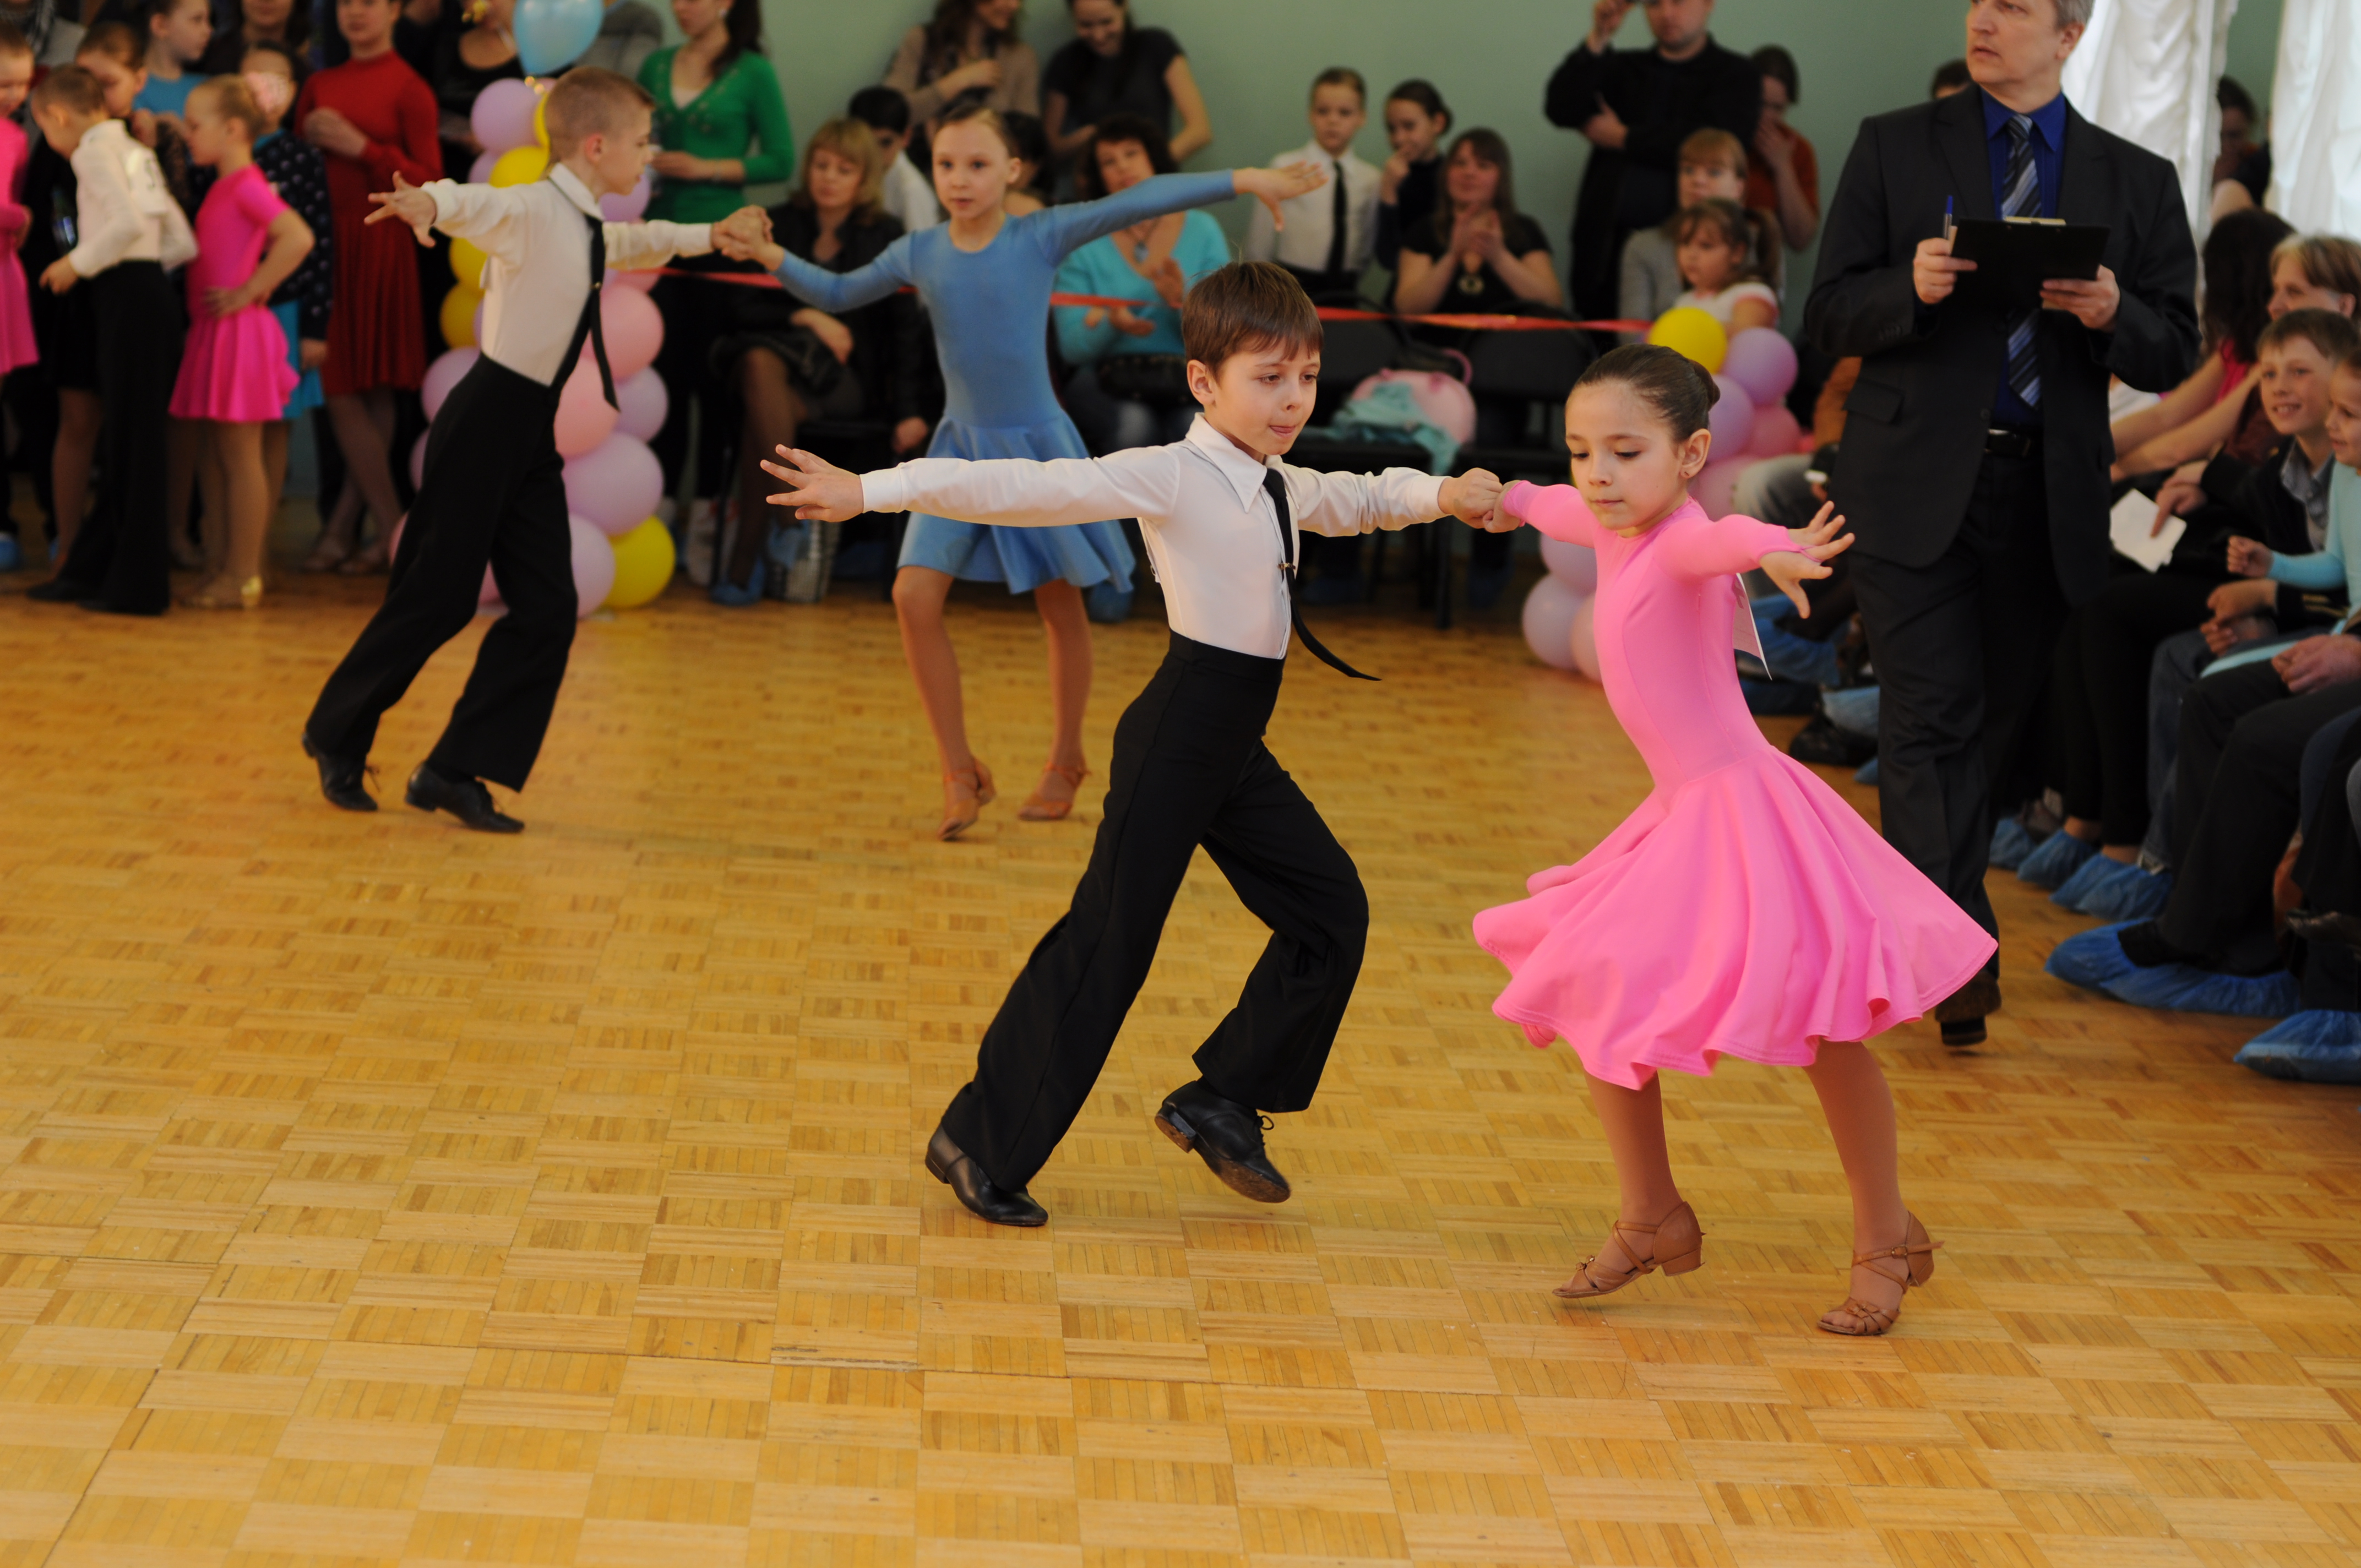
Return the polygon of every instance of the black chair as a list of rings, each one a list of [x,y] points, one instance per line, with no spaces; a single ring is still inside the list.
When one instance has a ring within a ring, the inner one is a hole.
[[[1406,467],[1426,473],[1433,460],[1426,449],[1410,442],[1371,442],[1338,440],[1312,433],[1300,436],[1286,459],[1292,466],[1323,473],[1367,473],[1389,467]],[[1437,630],[1448,630],[1453,622],[1450,588],[1451,560],[1445,534],[1428,554],[1428,576],[1420,587],[1419,606],[1435,609]],[[1378,533],[1370,579],[1372,596],[1383,564],[1387,533]]]
[[[1554,439],[1556,408],[1563,404],[1579,376],[1597,356],[1587,334],[1573,331],[1527,330],[1484,333],[1470,352],[1470,390],[1481,400],[1518,399],[1544,404],[1543,430],[1548,438],[1538,445],[1523,441],[1503,445],[1472,444],[1462,449],[1458,459],[1464,467],[1485,467],[1506,478],[1544,478],[1556,481],[1565,478],[1566,459],[1562,442]]]

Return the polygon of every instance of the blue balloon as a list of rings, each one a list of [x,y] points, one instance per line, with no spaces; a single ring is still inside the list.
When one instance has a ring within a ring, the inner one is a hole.
[[[527,75],[547,76],[573,63],[591,46],[598,33],[605,11],[600,0],[520,0],[515,8],[512,26],[519,59]]]

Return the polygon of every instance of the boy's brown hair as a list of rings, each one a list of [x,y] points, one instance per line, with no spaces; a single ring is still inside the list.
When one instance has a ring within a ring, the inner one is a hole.
[[[1203,278],[1190,290],[1181,307],[1181,332],[1188,359],[1202,363],[1217,375],[1223,363],[1235,354],[1275,347],[1292,353],[1319,348],[1324,334],[1314,305],[1295,276],[1273,262],[1232,262]]]
[[[144,68],[147,58],[147,41],[132,26],[121,20],[112,19],[95,23],[86,32],[75,49],[75,59],[96,55],[113,59],[133,71]]]
[[[30,58],[34,53],[29,41],[21,29],[15,24],[0,17],[0,58],[22,56]]]
[[[37,113],[57,105],[80,117],[104,116],[105,110],[104,91],[94,75],[83,67],[70,65],[54,70],[31,90],[30,103]]]
[[[544,101],[544,119],[548,131],[550,152],[554,160],[573,155],[588,137],[596,134],[614,135],[631,110],[653,112],[656,99],[638,82],[617,72],[595,67],[577,67],[558,80]]]
[[[1360,72],[1349,67],[1333,67],[1323,71],[1314,78],[1311,90],[1312,95],[1315,96],[1320,88],[1329,86],[1342,86],[1351,89],[1365,109],[1367,97],[1367,91],[1365,80]]]
[[[2317,307],[2293,311],[2268,324],[2257,337],[2257,356],[2291,341],[2310,342],[2334,367],[2361,350],[2361,332],[2350,319],[2335,312]]]

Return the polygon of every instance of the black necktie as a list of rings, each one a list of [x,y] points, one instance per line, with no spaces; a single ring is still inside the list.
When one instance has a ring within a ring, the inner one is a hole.
[[[577,365],[586,338],[590,345],[598,368],[605,398],[610,406],[620,407],[603,334],[601,293],[606,268],[603,221],[585,215],[590,236],[589,268],[590,287],[581,316],[553,384],[553,390],[561,390]]]
[[[1332,174],[1333,193],[1332,203],[1332,234],[1327,255],[1325,270],[1332,281],[1344,272],[1346,265],[1346,248],[1348,224],[1348,200],[1344,166],[1341,159],[1334,160]]]
[[[1351,678],[1373,681],[1378,679],[1352,668],[1329,651],[1312,633],[1304,621],[1296,600],[1295,534],[1291,523],[1291,513],[1283,480],[1278,469],[1266,466],[1264,487],[1273,502],[1281,545],[1280,569],[1285,582],[1293,630],[1307,650],[1323,662]]]

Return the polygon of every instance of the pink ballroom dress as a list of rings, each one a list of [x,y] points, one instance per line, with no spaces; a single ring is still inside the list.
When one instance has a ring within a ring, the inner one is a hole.
[[[267,247],[269,225],[286,208],[258,165],[249,165],[215,181],[202,203],[194,226],[199,254],[187,269],[190,327],[169,411],[174,418],[239,422],[279,421],[299,379],[278,317],[264,300],[223,317],[211,313],[208,291],[238,287],[252,277]]]
[[[1550,537],[1595,548],[1599,568],[1595,623],[1598,661],[1609,703],[1649,768],[1655,788],[1635,812],[1579,861],[1533,875],[1526,899],[1479,913],[1474,934],[1512,975],[1494,1007],[1540,1047],[1564,1037],[1593,1077],[1635,1090],[1663,1069],[1705,1075],[1724,1054],[1770,1065],[1810,1065],[1821,1040],[1859,1040],[1920,1017],[1980,970],[1996,943],[1817,776],[1767,742],[1745,706],[1731,654],[1739,574],[1792,543],[1784,530],[1741,516],[1710,521],[1693,499],[1651,531],[1628,541],[1599,524],[1574,488],[1516,484],[1502,506]]]
[[[0,256],[0,376],[37,361],[38,356],[29,311],[27,283],[16,248],[22,242],[31,216],[20,199],[28,149],[26,133],[14,119],[0,119],[0,231],[6,235],[6,249]]]

